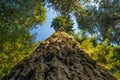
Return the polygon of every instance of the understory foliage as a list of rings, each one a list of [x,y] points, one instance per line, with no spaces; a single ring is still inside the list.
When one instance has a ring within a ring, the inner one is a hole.
[[[85,36],[83,37],[78,34],[73,34],[72,36],[77,40],[84,49],[86,49],[86,51],[91,58],[92,58],[100,64],[98,65],[100,65],[107,69],[118,79],[120,79],[120,74],[119,76],[120,72],[120,46],[117,46],[110,44],[109,43],[108,39],[107,39],[102,42],[96,42],[95,38],[94,36],[90,37],[85,37]]]
[[[5,75],[9,73],[12,68],[19,62],[25,58],[30,55],[37,45],[36,43],[35,45],[35,43],[30,46],[29,44],[29,46],[25,46],[19,43],[16,43],[16,45],[11,45],[11,43],[6,43],[4,46],[4,48],[5,52],[0,51],[0,79]]]

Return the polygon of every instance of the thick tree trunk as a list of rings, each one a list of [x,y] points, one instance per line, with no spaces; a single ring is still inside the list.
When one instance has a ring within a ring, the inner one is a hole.
[[[4,76],[2,80],[116,80],[109,72],[98,65],[97,64],[94,60],[92,60],[80,46],[78,42],[77,42],[66,33],[58,31],[58,32],[54,34],[48,39],[40,44],[36,50],[31,54],[31,56],[26,59],[15,66],[9,75]]]

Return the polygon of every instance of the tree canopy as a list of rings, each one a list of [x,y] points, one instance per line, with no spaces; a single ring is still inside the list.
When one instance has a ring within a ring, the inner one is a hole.
[[[120,19],[120,4],[119,0],[48,0],[48,6],[51,7],[62,15],[65,16],[70,16],[71,14],[74,15],[78,24],[78,28],[86,32],[89,32],[91,34],[99,34],[97,35],[101,36],[99,39],[99,40],[104,41],[106,38],[110,40],[109,41],[110,43],[120,45],[120,25],[119,27]]]
[[[7,74],[14,65],[21,60],[31,53],[34,49],[36,44],[33,41],[33,35],[28,31],[32,28],[35,27],[36,24],[43,24],[46,18],[46,11],[41,0],[0,0],[0,78],[5,74]]]
[[[4,45],[6,42],[10,44],[11,45],[16,45],[16,43],[25,44],[23,45],[30,44],[32,36],[29,32],[29,29],[33,27],[37,24],[41,24],[45,21],[46,15],[45,16],[46,11],[43,6],[42,2],[39,0],[35,1],[35,0],[28,1],[24,0],[20,1],[22,0],[1,0],[0,3],[0,14],[1,12],[0,17],[0,42],[1,46],[0,47],[1,51],[5,49]]]

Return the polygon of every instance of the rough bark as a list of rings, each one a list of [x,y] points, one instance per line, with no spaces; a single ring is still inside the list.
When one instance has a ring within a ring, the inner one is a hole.
[[[40,44],[34,52],[26,59],[17,64],[13,69],[8,75],[4,76],[2,80],[116,80],[108,71],[101,67],[93,60],[92,60],[80,46],[78,42],[77,42],[66,33],[57,31],[59,32],[53,34],[50,38]]]

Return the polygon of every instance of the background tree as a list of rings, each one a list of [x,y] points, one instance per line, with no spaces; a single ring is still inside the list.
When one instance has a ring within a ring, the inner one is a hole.
[[[74,15],[78,24],[79,29],[84,30],[82,31],[89,32],[92,36],[95,33],[99,35],[100,36],[99,40],[104,41],[106,38],[109,39],[109,43],[120,45],[120,35],[119,37],[120,31],[119,23],[120,21],[120,5],[119,0],[59,0],[61,1],[57,0],[47,0],[49,8],[50,7],[51,7],[62,15],[66,16],[70,15]]]
[[[34,50],[36,44],[33,41],[33,35],[28,31],[32,28],[35,27],[36,24],[43,24],[46,18],[46,11],[41,0],[0,0],[0,77],[8,73],[14,65],[27,56]]]
[[[95,33],[100,35],[101,37],[100,36],[99,40],[104,41],[106,38],[109,39],[109,43],[113,43],[119,45],[120,45],[120,35],[119,37],[120,31],[119,23],[120,21],[120,3],[116,1],[120,1],[118,0],[100,0],[102,1],[97,0],[93,0],[93,2],[88,2],[90,3],[82,6],[86,7],[83,9],[87,9],[86,10],[85,14],[82,14],[78,12],[75,13],[76,19],[78,23],[80,29],[84,30],[90,33],[90,34],[94,34]]]
[[[57,17],[53,19],[51,26],[52,27],[55,29],[56,32],[60,27],[64,27],[64,31],[68,33],[72,31],[73,33],[73,28],[72,30],[73,26],[73,21],[69,18],[71,17],[58,16]]]
[[[51,7],[62,15],[68,15],[77,9],[80,5],[79,4],[79,0],[48,0],[45,2],[49,3],[46,5],[49,7]]]

